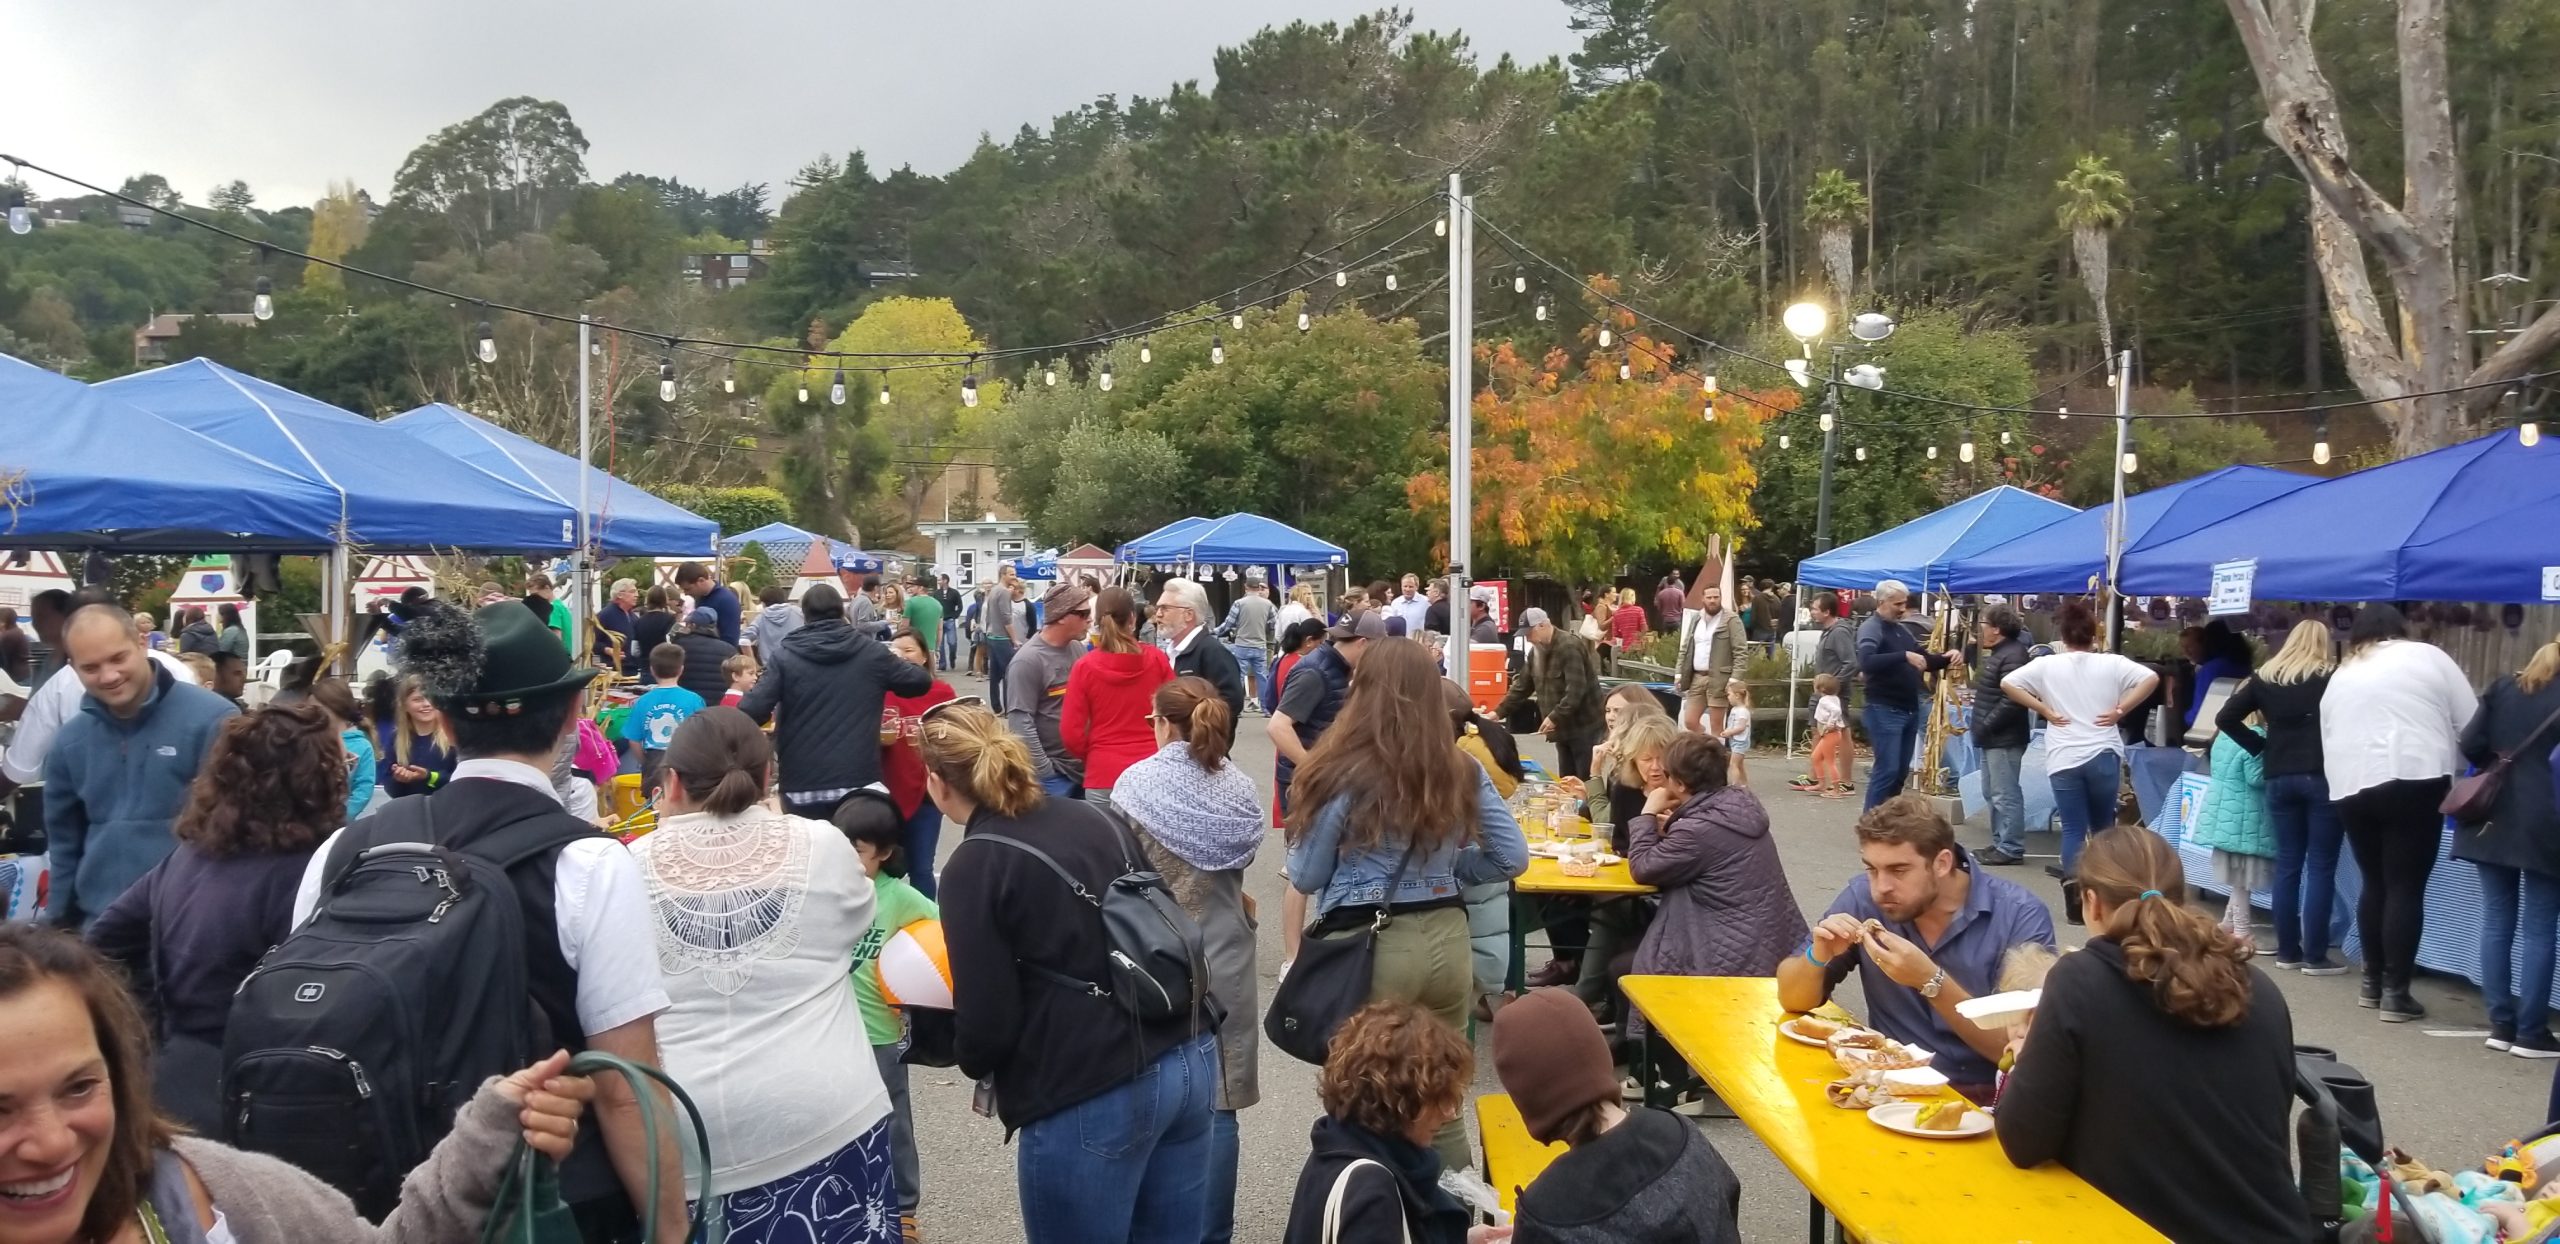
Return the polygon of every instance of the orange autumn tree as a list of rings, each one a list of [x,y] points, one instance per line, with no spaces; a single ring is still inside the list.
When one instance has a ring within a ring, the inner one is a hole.
[[[1473,489],[1478,565],[1507,564],[1573,581],[1608,578],[1620,566],[1658,554],[1686,563],[1703,555],[1710,533],[1737,534],[1754,525],[1749,500],[1758,479],[1751,460],[1768,418],[1797,406],[1793,390],[1740,391],[1728,386],[1710,402],[1697,371],[1668,344],[1629,331],[1630,322],[1617,324],[1610,347],[1599,347],[1596,330],[1585,331],[1580,358],[1560,347],[1533,361],[1508,341],[1476,351],[1482,386],[1474,398]],[[1450,485],[1445,467],[1410,480],[1407,498],[1416,511],[1446,511]]]

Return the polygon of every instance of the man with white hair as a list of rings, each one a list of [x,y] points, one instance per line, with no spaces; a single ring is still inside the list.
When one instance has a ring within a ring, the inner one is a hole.
[[[1922,651],[1919,637],[1904,620],[1910,609],[1910,591],[1902,582],[1888,578],[1874,588],[1875,610],[1857,632],[1857,661],[1864,676],[1865,702],[1863,722],[1875,755],[1863,804],[1868,810],[1902,793],[1915,747],[1924,675],[1963,665],[1961,651],[1933,655]]]
[[[604,652],[609,642],[620,654],[620,670],[627,675],[636,676],[645,666],[647,654],[639,650],[637,634],[637,608],[641,594],[635,579],[621,577],[611,584],[608,600],[595,614],[591,622],[594,631],[593,650],[600,653]]]
[[[1595,646],[1572,630],[1556,625],[1543,609],[1531,608],[1522,613],[1518,628],[1532,648],[1493,718],[1506,721],[1520,708],[1533,702],[1541,712],[1540,732],[1555,743],[1560,775],[1588,779],[1591,754],[1606,730]]]
[[[1178,676],[1199,676],[1212,684],[1229,706],[1231,721],[1240,720],[1244,710],[1245,693],[1241,670],[1232,652],[1208,633],[1207,620],[1212,616],[1206,591],[1196,581],[1174,577],[1163,582],[1154,619],[1160,639]]]

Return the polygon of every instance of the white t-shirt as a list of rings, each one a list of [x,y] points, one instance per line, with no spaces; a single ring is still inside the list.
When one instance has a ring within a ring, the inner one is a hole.
[[[2122,754],[2124,747],[2120,724],[2098,725],[2095,718],[2119,706],[2135,689],[2154,676],[2151,670],[2121,655],[2099,652],[2064,651],[2029,662],[2003,679],[2002,686],[2024,688],[2064,717],[2068,724],[2047,726],[2045,769],[2050,774],[2078,767],[2105,754]]]
[[[1818,732],[1845,727],[1845,712],[1838,695],[1826,695],[1818,698],[1814,708],[1813,721]]]
[[[2477,697],[2459,667],[2440,648],[2419,641],[2395,640],[2377,644],[2335,668],[2321,700],[2320,725],[2325,774],[2333,801],[2393,780],[2426,780],[2459,772],[2458,738],[2477,710]]]
[[[1727,711],[1726,726],[1722,736],[1731,752],[1740,753],[1749,751],[1752,723],[1750,710],[1747,706],[1735,705]]]
[[[700,1105],[709,1133],[714,1194],[737,1192],[793,1174],[849,1144],[890,1114],[890,1100],[874,1061],[859,1054],[870,1042],[847,972],[874,919],[875,889],[847,838],[826,822],[774,813],[759,807],[728,819],[700,813],[673,816],[632,846],[654,914],[654,950],[673,1002],[656,1024],[664,1066]],[[702,1183],[688,1171],[687,1196],[698,1199]]]
[[[5,752],[0,754],[0,772],[22,786],[40,782],[52,741],[62,725],[77,713],[86,691],[75,670],[66,664],[36,688],[21,716],[16,733]],[[199,683],[193,672],[173,655],[154,650],[147,654],[153,661],[172,672],[178,682],[191,685]]]
[[[638,865],[620,841],[600,835],[564,846],[556,862],[554,904],[557,937],[565,963],[577,976],[576,1006],[582,1032],[591,1036],[664,1011],[670,1004],[656,957],[649,902]],[[512,761],[475,759],[458,763],[449,783],[476,779],[506,781],[559,798],[547,773]],[[297,890],[292,923],[299,927],[317,908],[325,882],[327,860],[339,834],[333,834],[312,857]]]

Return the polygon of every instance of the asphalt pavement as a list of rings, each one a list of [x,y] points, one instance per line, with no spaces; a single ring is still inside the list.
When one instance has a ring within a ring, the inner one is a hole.
[[[2274,969],[2272,952],[2259,961],[2282,989],[2292,1013],[2297,1042],[2330,1047],[2374,1081],[2391,1142],[2443,1170],[2476,1165],[2494,1147],[2539,1127],[2555,1066],[2484,1049],[2486,1014],[2477,988],[2458,978],[2422,974],[2414,989],[2430,1015],[2419,1023],[2387,1025],[2355,1003],[2356,975],[2316,978]],[[955,1069],[916,1068],[911,1089],[924,1186],[921,1224],[928,1239],[998,1244],[1024,1239],[1014,1177],[1014,1154],[999,1123],[971,1111],[971,1084]],[[1261,1102],[1242,1112],[1236,1238],[1242,1242],[1279,1239],[1318,1105],[1314,1070],[1264,1043],[1259,1069]],[[1824,800],[1793,793],[1784,784],[1805,766],[1763,747],[1749,758],[1750,784],[1768,806],[1788,879],[1809,920],[1819,915],[1859,867],[1853,838],[1856,800]],[[1741,1178],[1744,1239],[1780,1241],[1804,1239],[1806,1194],[1790,1173],[1737,1121],[1705,1120],[1700,1125]],[[1262,911],[1257,967],[1260,1001],[1267,1001],[1280,960],[1281,835],[1274,830],[1248,874],[1247,887]],[[1273,756],[1260,717],[1245,718],[1235,757],[1268,788]],[[2041,858],[1999,872],[2059,908],[2059,883],[2044,875]],[[1499,1092],[1483,1032],[1479,1032],[1477,1093]],[[1522,754],[1552,764],[1552,749],[1536,736],[1521,736]],[[2048,858],[2058,849],[2053,834],[2030,836],[2030,850]],[[1958,831],[1970,845],[1986,844],[1988,831],[1979,822]],[[2057,922],[2066,949],[2085,940],[2082,929]],[[1842,999],[1853,1010],[1862,1008],[1853,977]],[[2259,938],[2271,950],[2274,938],[2260,911]],[[983,693],[983,682],[961,677],[963,693]],[[959,837],[945,834],[945,857]],[[1545,960],[1533,945],[1530,967]]]

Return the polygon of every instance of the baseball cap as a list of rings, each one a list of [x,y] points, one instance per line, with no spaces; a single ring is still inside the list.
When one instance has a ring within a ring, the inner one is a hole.
[[[711,608],[696,608],[686,616],[686,626],[717,626],[719,616]]]
[[[1328,639],[1335,642],[1345,642],[1356,639],[1365,640],[1386,639],[1388,634],[1383,614],[1377,610],[1360,610],[1326,631]]]
[[[1517,628],[1524,631],[1552,623],[1549,615],[1541,608],[1531,607],[1521,614]]]

